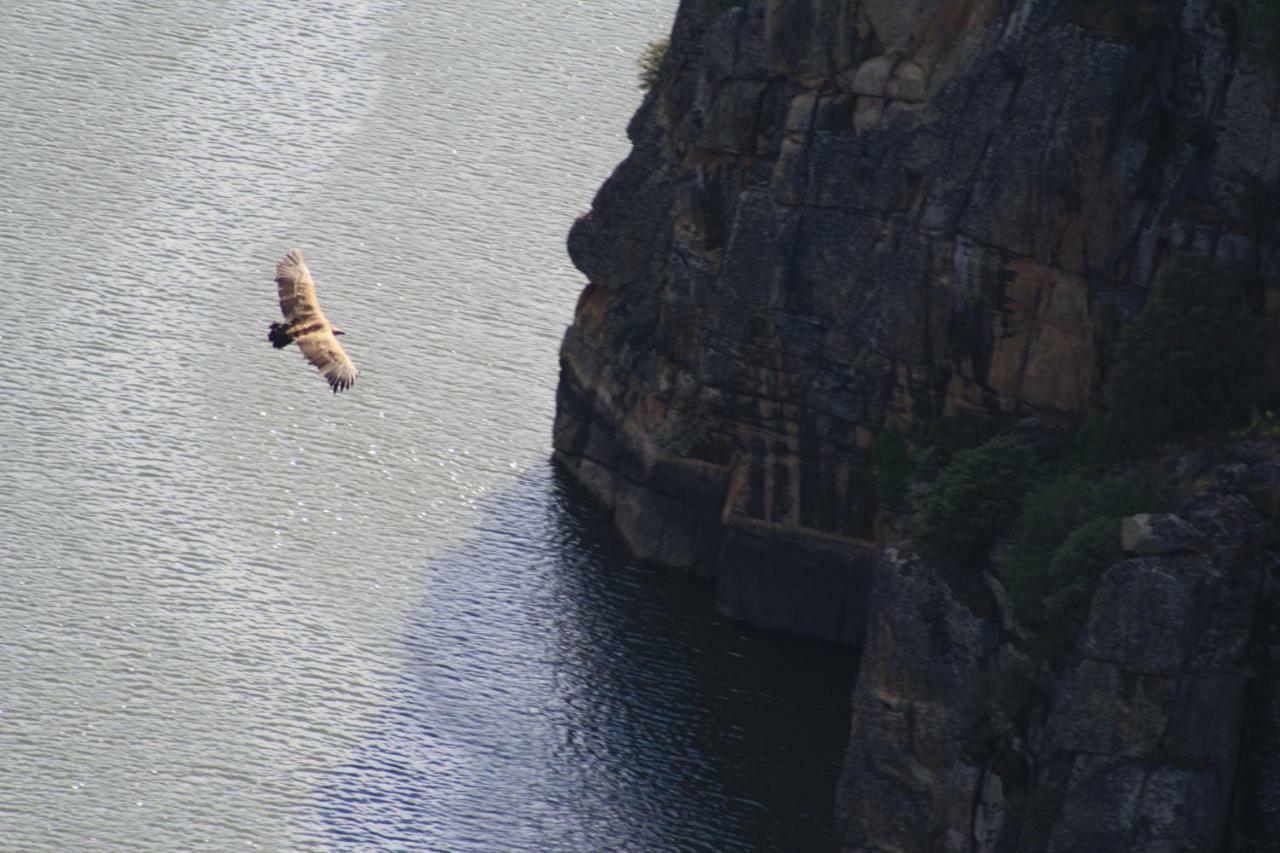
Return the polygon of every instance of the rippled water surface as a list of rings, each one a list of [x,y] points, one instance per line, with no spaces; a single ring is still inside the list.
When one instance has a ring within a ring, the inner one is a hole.
[[[138,0],[1,1],[0,19],[0,846],[3,850],[317,848],[460,850],[825,849],[850,665],[848,653],[751,630],[717,618],[700,581],[629,564],[598,515],[547,464],[558,341],[581,283],[562,251],[566,229],[625,150],[624,126],[637,102],[634,56],[667,29],[676,0],[149,2]],[[335,398],[295,351],[273,352],[263,335],[275,313],[272,263],[292,245],[305,248],[328,314],[347,329],[346,347],[363,371],[353,391]]]

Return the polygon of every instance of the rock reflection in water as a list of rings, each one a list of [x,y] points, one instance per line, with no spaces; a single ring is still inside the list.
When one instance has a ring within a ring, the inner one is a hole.
[[[412,650],[394,701],[372,728],[377,732],[317,795],[327,844],[380,842],[443,849],[568,850],[747,849],[830,850],[831,800],[848,719],[846,695],[855,657],[849,650],[764,632],[730,622],[713,612],[708,582],[686,575],[649,568],[627,560],[603,516],[548,464],[490,503],[475,539],[432,562],[430,589],[405,638]]]

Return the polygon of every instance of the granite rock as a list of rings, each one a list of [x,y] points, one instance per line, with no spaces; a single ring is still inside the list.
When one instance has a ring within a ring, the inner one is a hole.
[[[660,75],[629,127],[633,147],[570,233],[569,255],[589,280],[564,343],[555,446],[561,462],[605,502],[625,497],[614,519],[639,555],[715,573],[735,570],[721,545],[734,529],[774,529],[789,545],[805,542],[801,563],[835,554],[834,541],[856,554],[885,543],[885,516],[866,477],[870,445],[884,429],[956,413],[1032,417],[1059,429],[1093,411],[1118,331],[1177,252],[1199,252],[1280,278],[1276,233],[1252,227],[1238,201],[1245,187],[1280,185],[1277,79],[1238,49],[1234,18],[1203,0],[1175,0],[1130,21],[1104,11],[1105,4],[1048,0],[754,0],[741,4],[686,0],[680,3]],[[776,576],[760,589],[781,589],[790,576],[809,589],[812,573],[770,559]],[[835,559],[858,579],[833,589],[866,588],[865,560]],[[855,625],[861,604],[847,596],[848,612],[823,624]],[[1280,295],[1263,298],[1273,325],[1280,314]],[[806,631],[793,617],[762,617]],[[766,614],[766,602],[734,611]],[[1280,343],[1269,357],[1280,377]],[[590,451],[613,442],[609,458]],[[645,544],[659,530],[665,544]]]
[[[1127,553],[1139,555],[1148,554],[1168,554],[1190,550],[1203,539],[1202,534],[1192,525],[1175,515],[1166,513],[1160,514],[1143,513],[1123,518],[1121,524],[1121,547]]]
[[[663,69],[628,128],[633,147],[569,234],[569,255],[587,280],[563,344],[554,441],[558,461],[605,505],[636,556],[713,575],[721,608],[751,622],[863,646],[847,758],[838,798],[839,836],[846,851],[1265,849],[1280,833],[1280,615],[1263,517],[1276,512],[1280,465],[1273,448],[1215,469],[1193,460],[1198,490],[1170,516],[1131,522],[1128,557],[1107,568],[1090,598],[1084,626],[1061,660],[1029,662],[995,579],[886,547],[910,531],[879,506],[868,475],[872,444],[885,430],[967,413],[1024,421],[1049,437],[1094,412],[1118,336],[1179,252],[1247,266],[1263,280],[1280,281],[1280,222],[1251,215],[1246,194],[1280,188],[1280,86],[1274,67],[1249,52],[1231,3],[1188,0],[1135,4],[1131,17],[1094,0],[755,0],[742,4],[680,0]],[[1273,286],[1253,295],[1270,327],[1267,381],[1280,381],[1280,293]]]

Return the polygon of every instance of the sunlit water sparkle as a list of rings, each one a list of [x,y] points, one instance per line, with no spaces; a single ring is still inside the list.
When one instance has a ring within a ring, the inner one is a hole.
[[[0,770],[0,850],[328,848],[459,850],[820,849],[829,843],[830,790],[847,716],[848,653],[750,630],[718,618],[700,581],[627,563],[599,516],[547,464],[558,342],[582,281],[563,255],[564,234],[626,148],[624,126],[637,101],[634,56],[669,26],[674,0],[579,0],[407,3],[390,0],[196,3],[48,0],[0,4]],[[334,397],[295,351],[272,351],[264,332],[275,311],[271,266],[291,246],[303,247],[361,375],[353,391]]]

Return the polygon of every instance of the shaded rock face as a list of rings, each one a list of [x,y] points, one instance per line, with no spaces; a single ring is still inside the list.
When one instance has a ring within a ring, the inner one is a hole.
[[[1143,513],[1123,519],[1121,527],[1121,549],[1127,553],[1136,554],[1167,554],[1190,549],[1199,542],[1200,534],[1196,529],[1175,515],[1167,514],[1147,514]]]
[[[842,844],[848,850],[967,850],[978,832],[974,793],[991,789],[983,763],[970,757],[974,737],[985,714],[984,692],[973,687],[985,683],[989,662],[998,652],[999,622],[989,619],[990,593],[961,584],[942,567],[927,565],[911,554],[888,550],[876,575],[864,650],[852,704],[851,738],[837,804],[837,818]]]
[[[1275,630],[1277,554],[1266,546],[1263,522],[1242,492],[1221,487],[1191,498],[1164,522],[1197,534],[1195,545],[1165,553],[1132,556],[1108,567],[1092,594],[1085,623],[1063,659],[1053,666],[1023,659],[994,578],[975,574],[966,587],[957,568],[922,561],[908,552],[889,550],[876,574],[862,666],[854,693],[851,738],[837,803],[841,841],[845,851],[1197,851],[1274,849],[1280,834],[1280,755],[1277,748],[1280,647]],[[1268,466],[1259,464],[1246,481],[1257,483]]]
[[[1232,3],[1221,0],[752,0],[682,0],[657,83],[629,127],[634,146],[569,236],[570,255],[588,280],[563,346],[555,435],[556,458],[606,504],[636,556],[715,575],[721,607],[755,623],[864,645],[838,804],[839,834],[845,851],[1274,850],[1280,831],[1280,604],[1257,506],[1275,510],[1280,463],[1252,458],[1216,470],[1211,484],[1171,515],[1132,516],[1124,528],[1126,556],[1103,573],[1081,630],[1060,661],[1031,661],[997,577],[918,559],[905,545],[881,551],[892,533],[868,483],[870,446],[880,432],[965,412],[1011,415],[1052,429],[1094,411],[1116,335],[1178,252],[1198,254],[1280,282],[1276,201],[1280,184],[1280,72],[1250,48]],[[1279,294],[1259,285],[1249,294],[1270,322],[1269,378],[1280,378]]]
[[[571,258],[589,279],[564,342],[554,447],[561,462],[614,511],[616,524],[637,556],[717,574],[723,608],[762,624],[856,643],[861,634],[866,588],[884,529],[866,473],[870,443],[884,428],[963,411],[1035,414],[1048,423],[1070,423],[1094,408],[1116,330],[1142,303],[1157,274],[1182,250],[1238,263],[1280,281],[1275,217],[1259,217],[1250,199],[1280,186],[1276,72],[1244,50],[1231,4],[1198,0],[1143,3],[1130,19],[1099,0],[764,0],[735,6],[715,0],[682,0],[657,84],[630,124],[633,147],[569,236]],[[1256,295],[1274,317],[1280,298],[1264,290]]]

